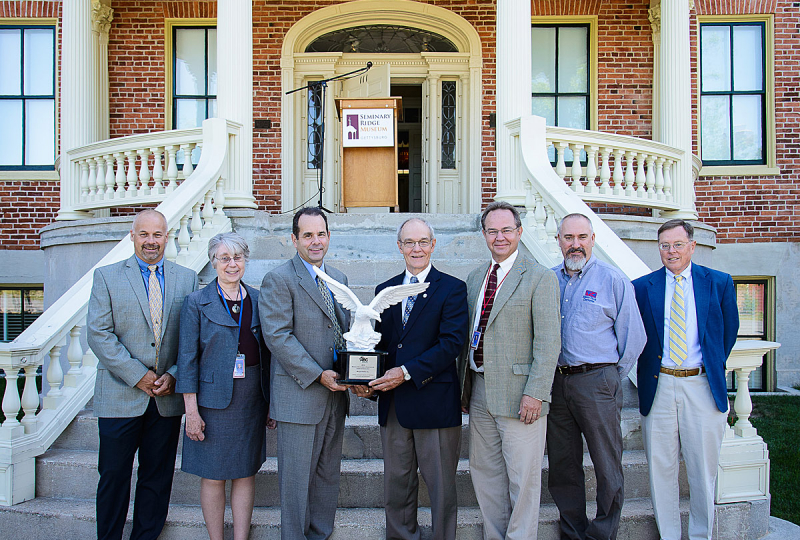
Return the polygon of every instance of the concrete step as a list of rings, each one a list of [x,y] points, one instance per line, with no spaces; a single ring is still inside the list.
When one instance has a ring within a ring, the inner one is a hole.
[[[97,476],[97,452],[52,449],[37,459],[37,497],[92,499],[96,494]],[[344,459],[341,466],[340,491],[338,505],[342,508],[379,508],[383,506],[383,461],[379,459]],[[623,464],[626,498],[650,497],[649,480],[644,451],[628,451],[623,454]],[[257,476],[256,505],[266,507],[279,506],[277,475],[277,458],[269,457],[262,466]],[[180,471],[180,455],[176,467],[171,501],[176,504],[197,504],[199,477]],[[477,506],[469,470],[468,459],[460,459],[456,480],[459,504],[463,506]],[[585,453],[584,460],[587,501],[596,498],[596,482],[590,457]],[[546,486],[549,472],[548,459],[544,457],[542,479],[542,502],[550,503],[552,499]],[[421,477],[419,501],[422,506],[429,506],[429,496]],[[688,485],[683,470],[681,476],[681,493],[688,496]]]
[[[3,537],[18,540],[38,540],[42,538],[77,539],[94,537],[96,533],[94,500],[38,498],[12,507],[0,507],[0,514],[3,525]],[[338,509],[332,540],[374,540],[385,536],[384,510],[380,509]],[[744,540],[761,536],[750,525],[754,512],[752,503],[735,503],[717,507],[717,521],[713,538],[717,540]],[[618,538],[622,540],[657,540],[658,536],[649,498],[629,499],[624,504]],[[207,536],[200,506],[172,504],[167,523],[159,540],[193,540]],[[280,536],[280,512],[278,508],[255,507],[253,515],[250,536],[250,540],[278,540]],[[482,540],[482,519],[478,507],[459,506],[457,538],[461,540]],[[558,511],[554,505],[544,503],[541,508],[538,535],[539,540],[559,540]],[[431,539],[430,508],[420,508],[418,517],[423,539]],[[681,501],[681,517],[685,535],[688,519],[688,500]],[[225,517],[226,526],[225,539],[232,538],[232,517],[228,507]],[[130,533],[132,505],[123,536],[127,537]],[[587,507],[588,516],[595,516],[596,506],[590,502]]]
[[[378,421],[375,415],[376,404],[366,399],[351,399],[351,414],[346,418],[343,451],[343,459],[377,459],[383,457]],[[52,445],[52,449],[91,451],[97,451],[99,446],[97,419],[88,408],[79,413],[67,428]],[[625,408],[622,412],[622,430],[625,450],[642,450],[640,422],[640,416],[637,409]],[[461,458],[467,458],[469,445],[469,415],[462,415],[462,427]],[[267,433],[267,456],[276,457],[276,432],[270,429]],[[182,436],[179,445],[179,454],[182,447]]]

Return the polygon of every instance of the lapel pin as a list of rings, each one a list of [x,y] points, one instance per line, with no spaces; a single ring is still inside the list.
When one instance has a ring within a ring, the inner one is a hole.
[[[424,293],[423,296],[423,298],[427,298],[427,293]]]

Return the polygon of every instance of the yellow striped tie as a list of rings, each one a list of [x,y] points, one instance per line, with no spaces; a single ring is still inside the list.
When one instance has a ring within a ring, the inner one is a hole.
[[[161,287],[156,274],[157,265],[149,265],[148,267],[150,274],[148,282],[149,296],[149,305],[154,335],[155,349],[155,366],[154,371],[157,372],[161,341],[162,316],[163,308],[163,301]]]
[[[683,289],[683,276],[679,275],[675,277],[676,282],[670,308],[669,337],[669,347],[670,357],[679,367],[687,360],[688,351],[686,333],[686,314],[685,297]]]

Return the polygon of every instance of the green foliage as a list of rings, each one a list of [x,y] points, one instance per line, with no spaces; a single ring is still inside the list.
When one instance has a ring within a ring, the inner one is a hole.
[[[800,396],[760,396],[754,395],[752,399],[754,407],[751,421],[768,445],[771,467],[770,471],[771,515],[784,519],[796,524],[800,524],[800,499],[797,495],[798,486],[800,486]]]

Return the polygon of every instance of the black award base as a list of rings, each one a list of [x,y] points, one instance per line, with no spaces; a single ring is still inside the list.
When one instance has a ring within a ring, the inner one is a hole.
[[[337,351],[337,360],[333,368],[339,375],[338,383],[342,384],[365,385],[371,381],[383,376],[385,369],[384,370],[386,352],[380,351],[367,352],[361,351]]]

